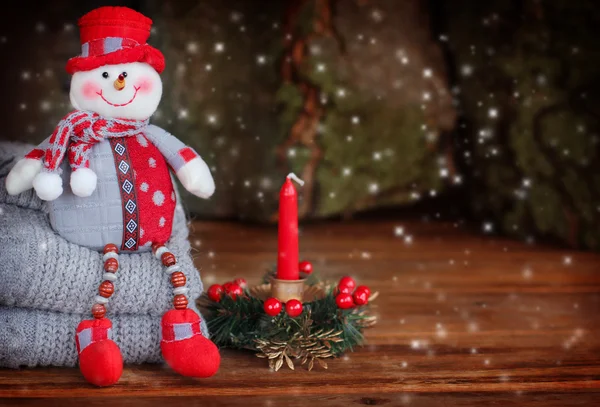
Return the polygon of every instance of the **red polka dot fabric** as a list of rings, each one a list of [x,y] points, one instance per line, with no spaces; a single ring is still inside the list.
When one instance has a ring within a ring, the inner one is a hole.
[[[127,146],[134,172],[140,223],[140,246],[156,243],[166,243],[171,236],[176,199],[168,165],[160,151],[140,133],[137,137],[127,137]]]

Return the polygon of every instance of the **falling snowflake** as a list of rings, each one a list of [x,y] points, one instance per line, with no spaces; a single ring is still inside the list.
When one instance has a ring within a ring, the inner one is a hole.
[[[342,175],[346,177],[351,175],[352,171],[350,167],[344,167],[342,170]]]
[[[219,43],[215,43],[214,50],[218,53],[222,53],[224,51],[225,47],[223,43],[221,42],[217,42]]]
[[[376,194],[379,190],[379,185],[376,183],[370,183],[368,189],[371,194]]]
[[[263,55],[258,55],[256,58],[256,60],[257,64],[262,65],[264,65],[266,62],[266,57]]]
[[[569,256],[565,256],[563,259],[563,264],[566,266],[568,266],[572,264],[572,258]]]
[[[488,111],[488,117],[491,118],[497,118],[499,113],[497,108],[490,108]]]
[[[49,101],[45,100],[42,100],[40,104],[40,110],[45,111],[49,111],[51,108],[51,104]]]
[[[186,50],[191,54],[195,54],[198,52],[199,48],[198,44],[195,42],[188,42],[186,46]]]
[[[395,226],[394,231],[394,235],[397,237],[403,236],[405,231],[403,226]]]
[[[423,71],[423,77],[426,78],[431,78],[433,73],[431,68],[425,68]]]
[[[461,68],[461,74],[466,77],[472,76],[473,70],[472,66],[468,65],[463,65]]]

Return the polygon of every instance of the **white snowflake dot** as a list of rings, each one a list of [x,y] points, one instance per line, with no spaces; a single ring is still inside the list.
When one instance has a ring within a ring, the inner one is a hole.
[[[162,216],[159,220],[159,227],[164,227],[165,223],[166,223],[166,219],[163,217]]]
[[[156,160],[152,157],[148,159],[148,163],[151,168],[156,168]]]
[[[136,138],[138,142],[142,147],[146,147],[148,146],[148,142],[146,138],[141,134],[138,134]]]
[[[155,192],[154,193],[152,199],[155,205],[160,206],[164,203],[165,198],[163,193],[161,191],[157,191]]]
[[[146,192],[148,191],[149,187],[148,183],[144,182],[140,185],[140,187],[141,191]]]
[[[145,232],[143,228],[140,228],[140,237],[144,237],[143,236]]]
[[[172,192],[171,194],[171,198],[174,202],[176,199],[175,192]]]

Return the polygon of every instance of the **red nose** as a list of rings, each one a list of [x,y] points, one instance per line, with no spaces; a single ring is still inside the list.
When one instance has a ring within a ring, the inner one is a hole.
[[[120,73],[118,77],[119,81],[122,81],[126,78],[121,74]]]

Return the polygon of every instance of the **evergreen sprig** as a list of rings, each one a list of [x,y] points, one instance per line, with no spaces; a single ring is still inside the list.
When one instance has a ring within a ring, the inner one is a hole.
[[[284,310],[277,316],[273,317],[266,314],[263,309],[263,301],[251,295],[247,289],[243,295],[234,299],[224,295],[219,302],[212,301],[205,294],[201,297],[199,305],[203,310],[212,339],[219,347],[227,347],[237,349],[248,349],[258,352],[257,356],[268,359],[270,367],[277,371],[285,364],[294,370],[294,359],[306,365],[310,371],[316,363],[327,369],[327,365],[323,359],[336,357],[347,351],[353,351],[355,347],[364,344],[363,330],[376,322],[376,318],[370,314],[370,306],[366,305],[344,310],[337,307],[333,286],[324,286],[325,294],[322,298],[304,304],[303,314],[295,318],[290,317]]]

